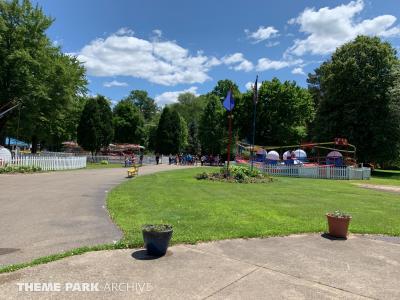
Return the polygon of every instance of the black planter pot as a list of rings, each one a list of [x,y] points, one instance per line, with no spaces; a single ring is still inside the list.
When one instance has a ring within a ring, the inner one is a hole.
[[[168,225],[145,225],[142,230],[144,242],[144,245],[149,255],[154,256],[161,256],[165,255],[169,245],[172,235],[173,231],[172,226]]]

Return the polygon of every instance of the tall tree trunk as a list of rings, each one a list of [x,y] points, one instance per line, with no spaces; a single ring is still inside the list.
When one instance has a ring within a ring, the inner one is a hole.
[[[36,135],[33,135],[32,138],[32,145],[31,152],[32,154],[36,154],[37,153],[37,149],[38,139]]]
[[[6,134],[5,130],[6,122],[6,118],[4,117],[2,118],[0,118],[0,145],[5,145]]]

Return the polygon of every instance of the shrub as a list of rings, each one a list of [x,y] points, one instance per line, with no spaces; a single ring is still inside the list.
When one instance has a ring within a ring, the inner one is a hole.
[[[209,178],[209,174],[206,172],[204,172],[196,175],[196,179],[200,180],[204,179],[208,179]]]
[[[43,170],[40,167],[36,166],[18,166],[8,165],[4,167],[0,167],[0,174],[11,173],[26,173],[39,172]]]
[[[103,160],[99,163],[102,165],[108,165],[109,162],[107,160]]]
[[[261,172],[259,169],[255,168],[252,171],[248,166],[234,165],[229,167],[229,173],[225,167],[222,167],[218,173],[208,173],[204,172],[195,176],[199,180],[207,179],[212,180],[224,181],[242,183],[254,183],[271,182],[272,178]]]

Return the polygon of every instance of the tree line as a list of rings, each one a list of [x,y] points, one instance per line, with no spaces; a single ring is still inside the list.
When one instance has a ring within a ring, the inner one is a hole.
[[[207,93],[199,96],[189,93],[179,95],[177,102],[160,108],[145,90],[134,90],[113,107],[110,100],[103,96],[88,97],[85,70],[81,63],[73,56],[64,54],[46,35],[46,31],[54,21],[43,13],[40,7],[31,5],[29,0],[0,1],[0,109],[15,104],[19,106],[0,120],[0,141],[8,135],[32,142],[34,153],[36,144],[59,151],[62,141],[75,140],[86,150],[95,152],[112,142],[142,144],[147,150],[169,155],[184,152],[193,153],[224,154],[226,150],[228,121],[227,114],[221,103],[230,88],[236,101],[233,113],[233,135],[235,140],[251,140],[253,113],[253,90],[241,93],[236,83],[227,79],[218,81],[215,87]],[[255,143],[259,145],[279,145],[298,144],[305,141],[330,141],[337,137],[344,137],[357,147],[359,161],[393,164],[399,161],[400,149],[400,63],[395,49],[391,44],[376,37],[359,36],[354,40],[343,45],[308,76],[306,89],[293,81],[281,81],[276,78],[261,83],[257,105]]]

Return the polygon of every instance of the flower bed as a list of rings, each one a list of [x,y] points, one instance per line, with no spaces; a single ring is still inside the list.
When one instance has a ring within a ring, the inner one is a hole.
[[[239,183],[267,183],[273,181],[272,177],[269,176],[259,170],[259,169],[255,168],[252,170],[246,166],[230,166],[229,171],[224,167],[220,168],[219,172],[214,172],[210,173],[204,172],[195,176],[199,180],[203,180],[207,179],[207,180],[228,182]]]

